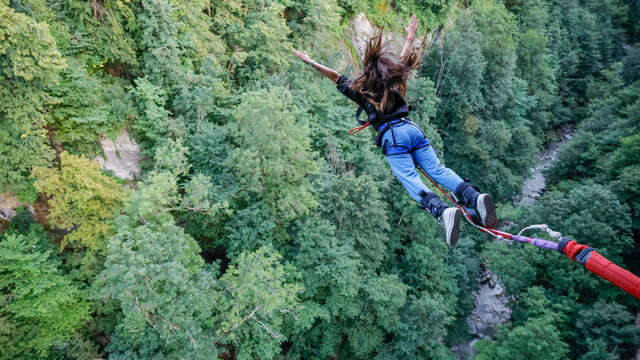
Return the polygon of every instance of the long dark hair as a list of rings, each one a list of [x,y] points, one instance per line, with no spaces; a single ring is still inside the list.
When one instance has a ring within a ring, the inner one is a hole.
[[[411,71],[419,67],[419,57],[412,47],[405,56],[401,58],[388,51],[382,41],[382,29],[379,34],[369,40],[365,52],[362,72],[356,77],[351,86],[351,88],[362,94],[375,106],[378,111],[385,112],[391,112],[394,108],[398,101],[404,97],[406,92],[406,81]]]

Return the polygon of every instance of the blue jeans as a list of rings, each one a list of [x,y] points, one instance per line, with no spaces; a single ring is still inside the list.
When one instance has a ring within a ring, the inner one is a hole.
[[[407,119],[393,125],[384,134],[381,140],[386,158],[393,172],[409,193],[412,198],[419,202],[424,195],[431,192],[423,182],[416,168],[416,163],[434,180],[450,190],[455,192],[458,185],[462,183],[463,179],[450,169],[443,166],[440,162],[421,129]]]

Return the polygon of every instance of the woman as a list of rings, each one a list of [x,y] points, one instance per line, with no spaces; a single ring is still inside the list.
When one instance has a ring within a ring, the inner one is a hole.
[[[307,54],[293,49],[294,54],[303,61],[337,84],[337,89],[360,106],[356,114],[357,118],[363,109],[369,117],[366,123],[359,121],[362,126],[351,130],[352,134],[371,124],[377,131],[376,144],[381,147],[393,172],[409,193],[421,206],[442,222],[445,228],[446,243],[450,246],[456,245],[459,235],[459,225],[462,213],[457,207],[447,207],[436,194],[430,191],[422,181],[416,168],[416,163],[433,179],[458,195],[466,206],[477,208],[478,222],[487,227],[494,228],[498,222],[491,195],[479,193],[476,187],[465,181],[452,170],[442,166],[421,129],[415,124],[406,118],[410,110],[404,98],[406,90],[406,81],[411,71],[419,66],[420,60],[412,45],[417,28],[417,17],[413,15],[407,31],[408,35],[399,58],[387,51],[382,44],[382,33],[370,40],[366,48],[362,72],[353,80],[311,60]]]

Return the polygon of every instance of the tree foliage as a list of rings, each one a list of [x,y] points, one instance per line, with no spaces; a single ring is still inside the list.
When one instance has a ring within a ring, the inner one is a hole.
[[[239,195],[241,199],[250,202],[261,199],[267,211],[272,213],[274,219],[290,220],[298,216],[308,214],[315,206],[312,189],[307,176],[316,171],[308,139],[308,130],[303,121],[296,119],[296,109],[286,89],[280,88],[273,88],[243,94],[241,102],[235,110],[236,122],[230,127],[231,135],[239,146],[230,153],[226,165],[234,171],[237,183],[240,188]]]
[[[302,291],[302,285],[295,281],[295,274],[290,272],[295,268],[281,264],[282,256],[267,247],[262,247],[254,252],[249,253],[245,252],[239,255],[236,263],[231,266],[220,279],[220,287],[224,294],[224,300],[217,307],[217,311],[221,312],[220,326],[218,330],[219,342],[237,346],[238,350],[236,354],[238,359],[252,359],[256,358],[269,359],[279,358],[280,346],[286,338],[284,322],[287,317],[295,317],[299,311],[297,295]]]
[[[39,358],[48,358],[52,347],[70,340],[73,334],[86,324],[89,319],[90,306],[84,295],[70,277],[63,274],[59,268],[59,261],[53,256],[52,251],[42,249],[42,242],[46,240],[39,237],[40,234],[33,233],[28,236],[12,234],[0,241],[0,302],[2,306],[0,314],[0,355],[4,358],[24,359]]]
[[[47,165],[52,158],[52,151],[47,145],[47,134],[44,127],[49,117],[47,109],[57,101],[48,94],[47,88],[57,81],[59,71],[64,68],[65,62],[56,46],[56,42],[49,32],[49,26],[26,15],[16,12],[10,7],[8,1],[2,0],[0,4],[0,67],[2,71],[0,75],[0,96],[2,100],[0,107],[0,175],[0,191],[20,189],[33,167]]]
[[[625,0],[472,0],[215,0],[85,1],[77,0],[0,0],[0,199],[9,204],[16,193],[22,207],[10,223],[0,226],[0,358],[221,359],[456,359],[452,346],[474,339],[466,320],[476,305],[473,297],[483,263],[500,277],[513,310],[511,321],[501,326],[495,338],[476,342],[477,359],[616,359],[632,357],[640,340],[633,317],[640,309],[633,299],[559,254],[527,246],[490,242],[465,224],[459,244],[451,250],[443,243],[441,226],[427,213],[419,209],[394,177],[368,130],[350,137],[356,106],[334,89],[334,85],[295,59],[289,51],[294,47],[343,74],[354,75],[361,63],[353,43],[370,31],[361,13],[393,42],[403,37],[403,25],[414,12],[420,20],[419,39],[426,41],[422,69],[409,79],[406,97],[413,109],[408,117],[422,128],[442,162],[495,198],[509,232],[532,223],[546,223],[636,273],[640,273],[638,236],[640,227],[639,100],[638,4]],[[95,161],[102,137],[120,134],[124,127],[142,148],[142,174],[134,181],[118,181],[102,173]],[[557,163],[547,173],[547,187],[534,206],[509,206],[547,141],[556,141],[558,130],[576,129],[571,140],[559,150]]]
[[[48,202],[50,207],[49,218],[50,223],[59,228],[69,230],[69,234],[64,237],[63,247],[66,243],[78,248],[85,248],[90,251],[96,252],[105,248],[107,239],[114,233],[111,222],[122,206],[123,198],[123,189],[116,181],[102,174],[98,163],[82,157],[63,152],[60,156],[60,163],[59,168],[47,168],[41,167],[35,168],[32,175],[36,180],[34,184],[40,193],[48,197]]]

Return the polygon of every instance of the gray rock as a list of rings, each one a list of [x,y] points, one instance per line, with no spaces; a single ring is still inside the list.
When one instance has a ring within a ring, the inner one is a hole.
[[[467,321],[472,333],[478,338],[493,337],[497,330],[497,326],[510,320],[511,314],[511,310],[508,305],[509,299],[505,294],[503,286],[497,276],[491,272],[492,271],[485,267],[479,277],[481,284],[480,289],[473,294],[476,306],[472,313],[468,316]]]
[[[640,327],[640,313],[638,313],[636,317],[636,319],[635,323],[637,327]],[[640,360],[640,347],[638,348],[637,349],[636,354],[634,360]]]
[[[16,209],[19,207],[23,207],[29,210],[33,216],[36,214],[32,205],[28,203],[20,202],[16,196],[6,193],[2,193],[0,196],[0,219],[7,221],[11,221],[15,217],[17,213]]]
[[[99,156],[96,159],[100,164],[103,169],[113,171],[116,176],[123,179],[133,179],[140,174],[141,170],[140,165],[140,147],[129,135],[124,129],[115,142],[105,136],[100,142],[104,154],[104,158]]]
[[[351,33],[351,41],[357,53],[362,57],[367,44],[370,39],[377,34],[379,28],[373,25],[363,12],[356,16],[352,17],[349,22]],[[402,49],[406,37],[406,33],[400,33],[400,34],[389,31],[385,31],[383,35],[383,41],[387,44],[387,48],[392,52],[399,55]],[[419,37],[416,38],[413,44],[416,48],[420,48],[422,39]],[[429,33],[426,38],[427,44],[431,39],[434,33]],[[418,36],[421,34],[421,29],[418,29]],[[406,23],[408,24],[410,19],[406,19]]]
[[[479,338],[475,338],[469,342],[465,344],[461,344],[453,346],[452,349],[454,352],[458,354],[458,359],[461,360],[466,360],[471,359],[474,355],[473,347],[476,342],[480,340]]]
[[[544,176],[544,171],[550,168],[557,159],[558,150],[565,146],[572,137],[574,129],[570,126],[562,129],[558,130],[557,135],[560,140],[549,144],[538,154],[539,162],[531,169],[532,173],[531,177],[524,182],[522,186],[521,195],[514,198],[514,205],[532,206],[542,194],[546,186],[546,180]]]

